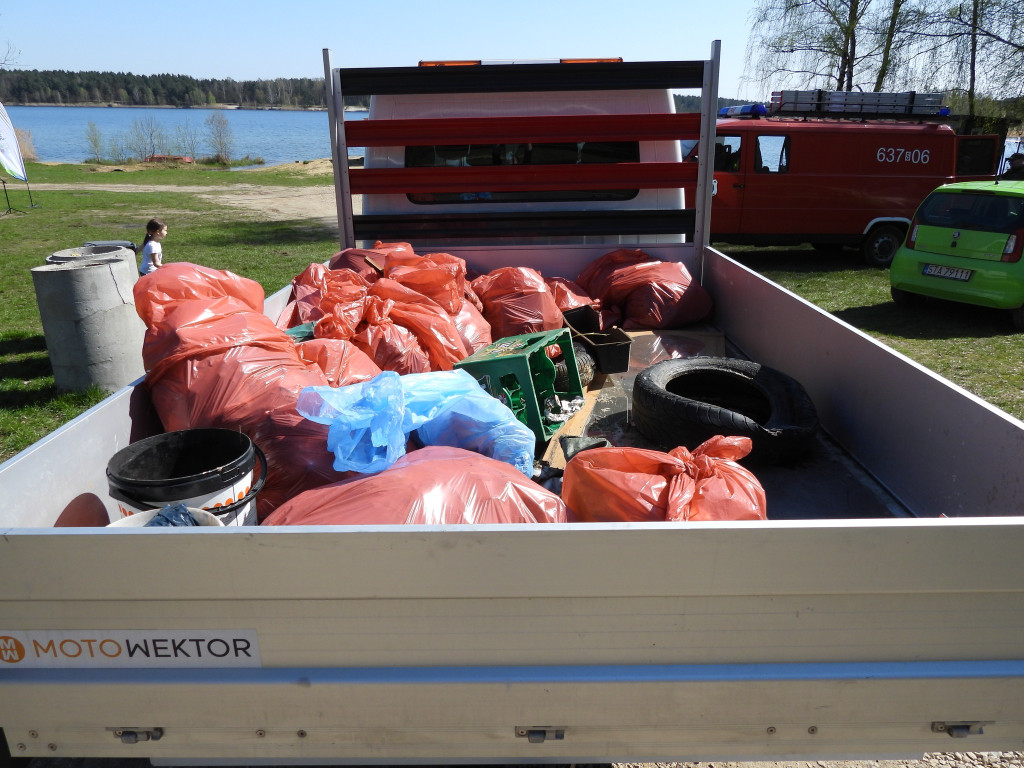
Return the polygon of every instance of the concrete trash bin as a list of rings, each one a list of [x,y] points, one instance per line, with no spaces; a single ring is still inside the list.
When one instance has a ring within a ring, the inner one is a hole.
[[[131,260],[116,256],[72,260],[61,263],[49,263],[31,270],[39,311],[56,386],[59,391],[82,391],[93,385],[108,391],[115,391],[145,375],[142,354],[145,326],[135,310],[133,290],[138,274],[133,253],[127,249],[121,249],[132,255]]]
[[[117,258],[127,261],[133,266],[134,280],[138,279],[138,264],[133,244],[127,241],[99,241],[88,243],[79,247],[60,250],[49,255],[45,260],[47,264],[67,263],[79,261],[90,261],[102,258]]]

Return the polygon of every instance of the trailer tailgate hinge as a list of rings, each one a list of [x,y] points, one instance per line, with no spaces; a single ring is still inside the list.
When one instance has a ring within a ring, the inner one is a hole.
[[[560,727],[515,727],[515,733],[516,737],[523,738],[527,738],[530,743],[542,743],[546,741],[559,740],[564,740],[565,729]]]
[[[954,738],[965,738],[970,735],[979,735],[984,733],[983,726],[993,724],[995,721],[934,721],[931,725],[931,731],[938,733],[945,733]]]
[[[164,733],[163,728],[159,727],[144,728],[138,727],[114,727],[106,729],[112,732],[115,737],[125,744],[135,744],[141,742],[160,740]]]

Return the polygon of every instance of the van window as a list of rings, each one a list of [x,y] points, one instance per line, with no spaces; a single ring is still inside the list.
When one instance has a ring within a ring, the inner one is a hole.
[[[741,144],[741,136],[716,136],[714,171],[735,172],[740,172]]]
[[[918,222],[923,225],[940,227],[1003,233],[1012,233],[1024,227],[1024,198],[1020,197],[977,193],[962,194],[935,192],[926,199],[918,213]]]
[[[488,145],[462,145],[408,146],[405,150],[405,167],[485,166],[506,165],[544,165],[640,162],[639,142],[579,142],[575,143],[527,143]],[[639,193],[639,189],[617,189],[611,190],[538,191],[442,193],[412,193],[406,197],[415,204],[483,203],[570,201],[618,201],[632,199]]]
[[[790,137],[774,135],[759,135],[757,139],[755,158],[755,172],[762,173],[788,173]]]
[[[995,159],[997,155],[996,140],[992,137],[980,137],[974,138],[960,137],[957,142],[956,175],[986,175],[995,173]]]

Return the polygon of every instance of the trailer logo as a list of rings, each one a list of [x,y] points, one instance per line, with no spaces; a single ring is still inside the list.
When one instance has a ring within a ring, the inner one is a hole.
[[[0,662],[38,668],[127,668],[260,667],[261,663],[256,632],[249,630],[144,630],[54,631],[0,631]]]
[[[0,635],[0,661],[7,663],[17,663],[22,661],[25,657],[25,649],[22,643],[16,638],[5,635]]]

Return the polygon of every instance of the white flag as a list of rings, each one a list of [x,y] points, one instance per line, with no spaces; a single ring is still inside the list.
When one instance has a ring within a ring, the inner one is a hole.
[[[14,127],[5,108],[0,103],[0,166],[16,179],[27,182],[26,170]]]

